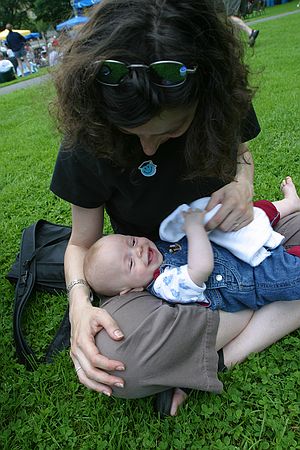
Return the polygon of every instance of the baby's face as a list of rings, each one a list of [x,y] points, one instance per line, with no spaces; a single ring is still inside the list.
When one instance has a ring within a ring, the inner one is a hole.
[[[153,242],[146,238],[140,237],[127,236],[117,234],[106,237],[105,245],[103,249],[105,252],[105,264],[111,264],[116,278],[116,282],[119,288],[120,294],[132,289],[143,288],[147,286],[152,281],[154,272],[159,268],[163,261],[163,257]]]

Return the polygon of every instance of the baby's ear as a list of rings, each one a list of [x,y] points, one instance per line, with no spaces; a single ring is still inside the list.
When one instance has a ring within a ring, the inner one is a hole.
[[[140,292],[144,290],[144,288],[142,287],[138,287],[140,288],[127,288],[121,291],[120,294],[121,295],[123,295],[129,292]]]

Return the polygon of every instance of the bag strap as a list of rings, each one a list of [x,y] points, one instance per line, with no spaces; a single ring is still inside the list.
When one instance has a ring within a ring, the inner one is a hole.
[[[39,250],[49,245],[58,243],[67,237],[64,235],[49,241],[36,249],[36,235],[37,231],[46,221],[40,220],[24,230],[22,234],[20,253],[19,256],[19,269],[18,280],[15,291],[14,309],[13,316],[13,332],[17,355],[20,362],[25,365],[28,369],[33,370],[37,368],[38,364],[38,359],[35,353],[27,343],[22,330],[22,319],[25,307],[28,301],[34,287],[36,279],[36,256]],[[53,354],[65,348],[69,345],[70,337],[70,325],[68,311],[68,307],[59,328],[52,342],[49,346],[43,361],[51,363]]]
[[[69,318],[69,307],[67,307],[65,313],[58,330],[53,340],[49,346],[47,350],[44,358],[44,362],[49,363],[53,362],[53,356],[57,353],[68,347],[70,344],[70,340],[71,328]]]
[[[27,343],[22,332],[22,318],[25,307],[32,292],[35,283],[36,273],[36,262],[34,258],[30,260],[31,256],[35,249],[35,234],[38,221],[36,223],[25,229],[22,234],[19,261],[19,273],[18,280],[15,291],[14,309],[13,316],[13,332],[17,355],[20,362],[26,365],[27,368],[32,369],[36,368],[37,364],[37,360],[36,356],[31,348]]]

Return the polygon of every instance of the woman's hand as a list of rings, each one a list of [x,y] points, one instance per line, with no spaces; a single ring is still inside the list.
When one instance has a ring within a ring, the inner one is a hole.
[[[212,194],[211,198],[206,208],[207,212],[214,208],[218,204],[222,204],[222,206],[209,222],[205,225],[207,230],[211,230],[218,228],[225,232],[238,230],[249,224],[253,219],[253,206],[252,202],[253,190],[252,184],[246,180],[242,181],[234,181],[226,185],[222,188]]]
[[[113,386],[123,387],[123,379],[106,373],[112,371],[125,370],[124,364],[119,361],[111,360],[101,354],[95,344],[95,335],[104,328],[112,339],[120,340],[124,337],[118,325],[104,309],[92,306],[89,300],[89,289],[80,283],[75,285],[69,293],[71,332],[71,348],[70,355],[73,361],[80,382],[89,388],[111,396]],[[83,266],[85,255],[88,249],[101,235],[103,224],[103,207],[87,209],[72,205],[72,234],[65,255],[65,271],[67,284],[75,280],[84,279]]]
[[[70,355],[73,361],[80,382],[89,388],[110,396],[112,392],[111,386],[123,387],[124,382],[121,378],[108,374],[107,371],[120,371],[125,370],[124,364],[119,361],[111,360],[101,354],[95,344],[95,335],[104,328],[109,336],[115,340],[121,340],[124,336],[117,324],[105,310],[91,305],[81,299],[81,303],[77,302],[76,308],[70,308],[71,336],[71,348]]]
[[[212,194],[211,198],[205,210],[209,211],[218,204],[222,204],[222,206],[209,222],[205,225],[207,230],[212,230],[218,227],[221,230],[225,232],[230,231],[237,231],[250,223],[254,218],[252,201],[253,195],[253,184],[254,166],[252,156],[246,144],[243,143],[239,146],[237,158],[237,170],[235,180],[225,186]]]

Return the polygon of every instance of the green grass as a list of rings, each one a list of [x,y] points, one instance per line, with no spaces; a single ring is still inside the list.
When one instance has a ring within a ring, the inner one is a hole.
[[[14,80],[0,84],[0,89],[4,87],[19,83],[25,81],[29,79],[40,77],[40,76],[48,74],[50,70],[49,67],[43,67],[45,68],[40,68],[39,71],[32,74],[28,75],[25,77],[18,77]]]
[[[293,0],[286,3],[276,5],[272,7],[266,7],[263,13],[262,14],[258,14],[255,12],[245,20],[248,22],[249,21],[253,21],[257,19],[274,16],[285,13],[297,10],[297,4],[300,2],[297,0]]]
[[[1,295],[0,312],[2,332],[0,342],[1,361],[0,432],[0,448],[19,450],[36,449],[220,449],[258,449],[295,450],[300,448],[300,375],[299,371],[300,349],[300,332],[294,332],[264,352],[251,356],[245,363],[220,376],[225,385],[223,394],[216,396],[198,392],[192,394],[178,417],[161,421],[153,413],[151,399],[129,401],[109,398],[87,390],[78,384],[74,369],[66,351],[60,354],[52,365],[41,365],[36,372],[29,372],[16,362],[12,340],[12,321],[13,289],[4,278],[18,251],[21,231],[24,227],[41,218],[60,223],[70,224],[70,210],[67,204],[53,196],[49,191],[49,185],[59,143],[59,137],[47,115],[48,103],[54,93],[50,83],[0,96],[1,149],[0,166]],[[247,60],[256,74],[252,81],[260,86],[254,102],[263,131],[251,145],[256,164],[255,185],[256,198],[280,199],[279,185],[284,176],[291,175],[300,190],[299,152],[300,146],[300,83],[300,47],[299,14],[276,20],[260,24],[261,32],[254,51],[248,50]],[[59,323],[67,302],[65,295],[55,296],[35,294],[27,312],[25,328],[30,343],[41,354],[51,339]]]

